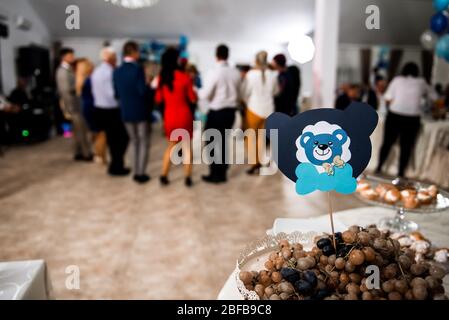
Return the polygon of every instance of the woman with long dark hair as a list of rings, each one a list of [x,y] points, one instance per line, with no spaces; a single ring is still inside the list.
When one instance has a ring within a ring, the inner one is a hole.
[[[192,160],[191,141],[193,133],[193,115],[189,106],[197,101],[197,96],[193,89],[192,80],[188,74],[179,70],[178,60],[179,54],[177,50],[173,48],[169,48],[164,53],[161,60],[162,67],[158,81],[158,87],[156,93],[156,103],[164,105],[164,127],[166,136],[168,140],[168,145],[163,157],[163,163],[160,181],[163,186],[169,183],[168,177],[171,161],[171,155],[175,147],[178,143],[182,143],[182,155],[184,159],[185,171],[185,183],[188,187],[192,186],[192,181],[191,177],[192,169]],[[178,129],[183,129],[183,132],[189,134],[180,136]]]
[[[388,113],[386,119],[384,131],[384,140],[380,152],[379,162],[376,172],[380,172],[383,165],[387,158],[392,147],[398,138],[400,139],[400,155],[398,176],[403,178],[420,129],[420,117],[422,112],[421,107],[422,98],[426,96],[430,98],[432,94],[432,90],[423,78],[419,77],[419,68],[414,62],[408,62],[404,66],[400,75],[395,77],[390,84],[384,96],[387,104]]]

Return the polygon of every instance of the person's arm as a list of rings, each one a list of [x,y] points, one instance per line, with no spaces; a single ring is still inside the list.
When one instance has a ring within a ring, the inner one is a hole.
[[[163,90],[161,86],[159,85],[159,81],[160,81],[159,77],[158,77],[153,80],[152,87],[154,88],[155,92],[155,100],[156,104],[161,104],[163,101]]]
[[[115,71],[113,71],[112,76],[112,81],[110,80],[103,84],[103,87],[105,91],[104,94],[113,99],[118,99],[118,91],[116,90]]]
[[[438,100],[438,95],[434,88],[431,86],[423,79],[424,93],[427,98],[431,101],[433,102],[437,100]]]
[[[385,99],[387,110],[394,99],[396,93],[397,87],[397,78],[394,78],[388,86],[388,87],[384,95],[384,96]]]
[[[245,104],[246,105],[248,101],[250,94],[250,84],[247,76],[240,83],[240,90],[238,90],[239,92],[239,100],[243,101]]]
[[[287,80],[285,74],[279,74],[277,77],[278,87],[278,91],[277,95],[279,95],[284,92],[285,89],[287,84]]]
[[[217,76],[216,72],[212,71],[211,70],[206,78],[206,79],[204,87],[200,90],[200,98],[208,101],[208,102],[212,101],[217,83]]]
[[[277,74],[276,73],[273,77],[272,92],[272,96],[274,97],[278,95],[280,91],[280,88],[279,83],[277,78]]]
[[[118,74],[118,70],[114,70],[113,73],[112,80],[113,78],[112,83],[113,97],[118,100],[119,100],[118,85],[119,78]]]
[[[56,76],[57,80],[57,84],[59,93],[61,97],[66,96],[70,96],[72,93],[72,89],[74,89],[70,87],[68,72],[61,69],[59,69]]]
[[[187,80],[186,88],[187,92],[186,93],[187,97],[191,103],[196,103],[198,99],[193,87],[193,83],[192,79],[188,76],[186,82]]]
[[[138,91],[141,97],[145,97],[148,92],[149,88],[147,85],[144,68],[140,67],[139,68],[137,75],[137,81],[136,85],[138,86]]]

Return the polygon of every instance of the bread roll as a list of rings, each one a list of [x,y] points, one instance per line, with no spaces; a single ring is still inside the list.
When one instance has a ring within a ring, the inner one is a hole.
[[[385,192],[384,201],[390,204],[394,204],[400,200],[401,199],[401,195],[398,189],[397,189],[393,187],[393,188]]]

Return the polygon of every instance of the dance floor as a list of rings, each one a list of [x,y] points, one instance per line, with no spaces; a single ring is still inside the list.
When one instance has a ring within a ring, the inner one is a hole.
[[[182,167],[174,167],[170,175],[171,184],[167,187],[160,187],[158,179],[162,154],[166,144],[160,132],[156,129],[152,137],[151,158],[149,170],[153,178],[147,185],[137,185],[129,178],[111,178],[105,174],[105,168],[98,164],[71,161],[71,140],[58,137],[44,143],[10,149],[0,161],[0,261],[35,259],[43,259],[47,262],[54,298],[62,299],[214,299],[232,270],[240,250],[249,242],[263,236],[276,217],[306,217],[327,213],[327,197],[319,193],[303,197],[296,196],[293,183],[280,175],[251,177],[245,174],[246,166],[232,166],[228,184],[210,185],[201,182],[201,175],[207,173],[206,165],[194,165],[194,187],[190,190],[183,185]],[[65,286],[66,277],[65,268],[71,265],[80,266],[80,290],[68,290]],[[351,196],[334,196],[335,211],[363,205]]]

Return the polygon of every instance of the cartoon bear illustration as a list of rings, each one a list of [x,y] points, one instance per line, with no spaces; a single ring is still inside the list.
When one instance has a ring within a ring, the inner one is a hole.
[[[278,130],[277,158],[274,159],[282,173],[296,183],[296,190],[298,194],[307,194],[316,190],[327,191],[333,190],[346,194],[354,192],[356,188],[356,179],[366,167],[371,157],[371,145],[370,136],[377,125],[378,119],[377,112],[369,105],[362,103],[352,103],[345,111],[327,108],[317,109],[304,112],[292,117],[279,113],[273,113],[266,121],[266,130]]]
[[[297,154],[298,161],[303,162],[309,162],[320,167],[325,163],[332,162],[335,157],[338,156],[346,162],[350,160],[350,152],[349,147],[350,143],[350,139],[345,131],[340,126],[330,124],[324,121],[321,121],[316,124],[305,127],[301,134],[296,141],[296,145],[298,149]]]

